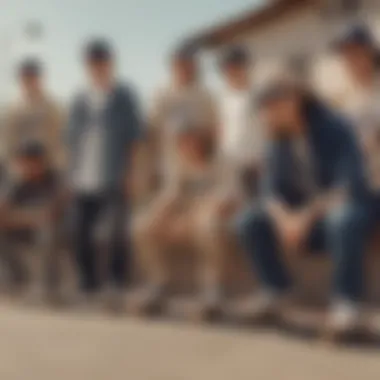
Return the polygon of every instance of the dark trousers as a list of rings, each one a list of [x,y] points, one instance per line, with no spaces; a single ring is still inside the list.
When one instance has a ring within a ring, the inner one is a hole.
[[[74,230],[74,248],[77,261],[81,288],[86,291],[95,291],[99,289],[101,285],[98,263],[97,241],[96,236],[97,228],[100,224],[102,228],[100,233],[106,237],[107,258],[106,262],[107,267],[105,271],[107,282],[113,285],[121,288],[126,285],[128,272],[130,265],[130,260],[131,250],[128,243],[129,241],[126,216],[126,203],[122,194],[118,193],[110,193],[101,195],[77,195],[75,199],[74,208],[75,217]]]
[[[333,289],[334,297],[354,301],[360,300],[363,294],[363,258],[371,220],[370,202],[364,202],[359,204],[347,204],[337,209],[333,209],[326,213],[325,217],[316,223],[309,236],[309,248],[313,251],[327,250],[332,257],[333,263]],[[266,210],[258,209],[248,211],[239,218],[237,228],[240,240],[258,274],[259,280],[264,287],[277,292],[284,292],[291,286],[292,282],[287,269],[284,265],[281,246],[275,231],[273,223]]]

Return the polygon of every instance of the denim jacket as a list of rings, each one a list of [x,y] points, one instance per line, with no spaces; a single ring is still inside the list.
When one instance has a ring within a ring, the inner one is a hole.
[[[114,88],[105,110],[105,147],[106,151],[104,156],[106,161],[103,166],[105,169],[105,181],[107,190],[117,190],[122,186],[122,182],[128,172],[129,161],[130,161],[133,142],[140,138],[141,134],[141,120],[140,113],[135,96],[129,86],[119,85]],[[77,164],[78,156],[78,152],[81,147],[81,137],[90,117],[90,112],[88,103],[84,94],[80,94],[74,101],[71,107],[67,133],[67,138],[70,164],[69,167],[71,172]]]
[[[322,104],[316,102],[307,106],[305,112],[307,128],[306,136],[314,163],[314,176],[319,191],[323,192],[333,188],[342,187],[352,201],[359,201],[366,198],[368,194],[368,188],[364,172],[362,155],[357,141],[348,122],[344,118],[330,110]],[[289,198],[289,188],[291,187],[288,160],[282,145],[282,141],[269,143],[266,161],[266,169],[263,179],[263,197],[269,196],[286,200]]]

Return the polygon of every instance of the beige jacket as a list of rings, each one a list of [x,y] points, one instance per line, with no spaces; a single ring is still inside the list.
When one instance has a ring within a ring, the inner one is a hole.
[[[31,140],[43,143],[47,150],[49,156],[54,167],[61,170],[64,169],[66,160],[65,155],[63,131],[64,124],[64,118],[62,110],[55,101],[47,97],[37,103],[33,104],[21,101],[11,106],[7,113],[3,138],[4,150],[3,154],[6,163],[9,165],[13,154],[17,147],[25,141]]]
[[[196,84],[186,89],[177,89],[172,86],[168,86],[159,90],[154,98],[150,110],[148,120],[148,129],[147,134],[149,142],[145,154],[144,164],[145,168],[144,173],[148,173],[148,178],[147,192],[152,195],[157,189],[157,181],[166,187],[168,183],[176,182],[181,170],[178,160],[175,144],[175,134],[172,127],[172,118],[179,108],[185,109],[189,111],[192,117],[192,121],[197,123],[201,128],[210,129],[211,134],[217,125],[217,111],[213,96],[207,89],[198,84]]]

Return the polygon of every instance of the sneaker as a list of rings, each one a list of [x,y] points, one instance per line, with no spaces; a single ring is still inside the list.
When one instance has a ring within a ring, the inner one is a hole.
[[[279,316],[281,309],[282,297],[277,293],[272,291],[266,290],[262,290],[257,294],[244,300],[238,305],[234,308],[234,312],[238,313],[238,317],[242,318],[247,321],[256,323],[267,322],[271,321]]]
[[[79,290],[73,297],[70,303],[76,310],[84,312],[92,312],[101,310],[101,307],[103,303],[104,295],[99,291],[91,291]]]
[[[332,340],[348,335],[353,332],[360,328],[361,322],[361,311],[359,306],[355,303],[348,301],[339,301],[333,305],[328,316],[324,331],[324,336],[328,339],[332,339]]]
[[[144,287],[138,291],[129,299],[129,303],[135,312],[144,314],[148,314],[156,312],[162,308],[166,298],[166,287],[161,285],[151,284]]]
[[[125,289],[119,286],[108,286],[105,290],[101,292],[101,296],[102,302],[108,310],[115,312],[122,312],[125,308],[125,303],[126,299],[125,294],[126,294]]]
[[[212,319],[218,317],[222,313],[223,296],[221,290],[218,288],[214,288],[205,290],[201,296],[200,301],[200,318],[205,319]]]

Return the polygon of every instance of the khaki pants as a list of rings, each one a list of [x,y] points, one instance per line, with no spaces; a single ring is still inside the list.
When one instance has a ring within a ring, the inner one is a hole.
[[[184,247],[193,249],[197,252],[198,272],[199,285],[204,289],[221,285],[224,269],[224,263],[231,236],[229,232],[229,223],[233,212],[237,207],[238,203],[233,200],[220,201],[212,193],[207,195],[186,199],[179,199],[165,204],[160,199],[138,215],[134,221],[133,235],[142,268],[146,273],[150,281],[159,285],[166,284],[171,275],[167,263],[167,251],[176,247]]]

